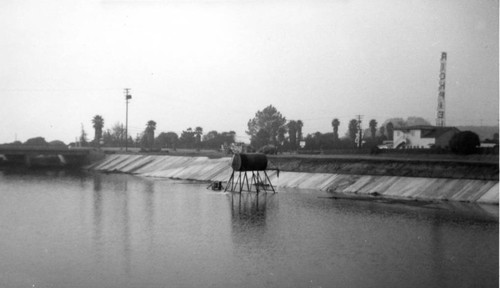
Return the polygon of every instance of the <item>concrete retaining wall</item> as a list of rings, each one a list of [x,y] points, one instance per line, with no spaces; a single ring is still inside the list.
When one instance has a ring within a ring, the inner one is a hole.
[[[268,171],[272,183],[278,187],[289,187],[305,189],[314,189],[342,193],[354,193],[364,195],[378,195],[391,198],[398,198],[422,200],[445,200],[494,204],[499,205],[499,189],[498,180],[459,179],[445,178],[394,176],[352,174],[320,173],[281,171],[278,179],[276,171]],[[122,155],[116,154],[107,156],[104,160],[89,166],[87,168],[100,171],[130,173],[150,177],[172,178],[207,181],[227,181],[231,174],[231,158],[212,159],[204,157],[160,156],[136,155]]]

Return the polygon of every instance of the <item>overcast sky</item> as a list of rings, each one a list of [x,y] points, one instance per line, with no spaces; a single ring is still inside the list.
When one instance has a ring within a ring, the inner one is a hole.
[[[289,120],[303,120],[305,133],[331,132],[331,119],[340,118],[340,134],[345,132],[349,121],[358,114],[363,115],[365,129],[370,118],[380,123],[392,117],[420,116],[435,124],[441,52],[448,52],[446,99],[447,125],[498,125],[499,92],[498,1],[482,0],[366,0],[362,1],[340,0],[231,0],[83,1],[0,1],[0,116],[0,143],[40,136],[49,141],[58,139],[69,143],[79,136],[82,123],[90,138],[94,138],[91,118],[98,113],[104,117],[106,129],[118,122],[125,122],[124,88],[131,88],[132,99],[129,106],[129,132],[134,137],[143,131],[148,120],[157,121],[156,133],[171,131],[179,133],[189,127],[202,126],[205,132],[235,130],[240,140],[246,139],[247,121],[271,103]]]

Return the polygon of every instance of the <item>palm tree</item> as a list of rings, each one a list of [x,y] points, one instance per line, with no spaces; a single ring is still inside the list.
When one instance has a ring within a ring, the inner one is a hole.
[[[294,151],[296,147],[296,142],[297,122],[294,120],[290,120],[287,125],[289,137],[290,145],[291,150]]]
[[[151,120],[147,122],[146,129],[147,140],[150,147],[150,151],[152,151],[154,142],[154,132],[156,128],[156,122],[152,120]]]
[[[375,119],[371,119],[373,120],[370,120],[369,125],[371,133],[371,135],[372,139],[375,139],[376,135],[377,125],[377,121]]]
[[[393,140],[394,126],[395,125],[391,122],[390,122],[386,124],[386,128],[388,136],[388,140]]]
[[[337,142],[339,138],[338,135],[338,128],[340,124],[340,121],[336,118],[334,118],[331,123],[331,124],[333,128],[333,132],[334,142]]]
[[[203,133],[203,128],[198,126],[198,127],[195,128],[195,132],[196,142],[197,151],[201,150],[200,149],[201,143],[201,136]]]
[[[278,146],[281,148],[283,146],[285,139],[285,135],[287,131],[286,127],[284,126],[282,126],[278,128],[278,136],[277,134]]]
[[[102,137],[102,129],[104,125],[104,119],[99,115],[95,115],[92,120],[92,123],[95,130],[95,133],[94,142],[97,147],[100,147],[100,141]]]
[[[354,145],[355,143],[358,131],[359,125],[357,120],[355,119],[351,119],[349,123],[348,130],[349,135]]]
[[[81,124],[81,128],[80,145],[82,147],[86,147],[87,145],[87,134],[85,130],[84,129],[83,123]]]
[[[296,144],[300,145],[300,141],[302,140],[302,135],[303,137],[302,132],[303,122],[301,120],[297,120],[296,124],[297,130],[297,141],[298,143]]]

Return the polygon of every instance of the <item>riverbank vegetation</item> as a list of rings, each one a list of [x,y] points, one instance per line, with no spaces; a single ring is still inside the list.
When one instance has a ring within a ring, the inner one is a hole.
[[[69,143],[68,147],[92,147],[112,153],[121,152],[166,153],[184,155],[195,155],[204,154],[213,157],[223,156],[239,152],[259,152],[268,154],[293,155],[299,154],[314,155],[370,155],[374,157],[388,157],[426,159],[461,159],[465,155],[470,154],[479,159],[498,159],[498,128],[492,130],[480,127],[481,137],[471,131],[459,133],[449,144],[443,147],[402,147],[405,149],[391,149],[391,142],[394,138],[394,130],[402,127],[421,126],[430,126],[429,122],[420,117],[396,118],[387,119],[381,125],[374,119],[367,120],[368,128],[363,128],[361,116],[344,123],[334,116],[331,121],[332,132],[316,132],[304,135],[303,128],[306,123],[300,119],[288,119],[272,104],[255,113],[254,117],[248,120],[246,133],[250,138],[250,143],[239,142],[235,131],[206,131],[200,126],[188,127],[180,133],[172,131],[156,131],[157,124],[153,119],[145,123],[144,130],[133,137],[122,123],[116,123],[106,130],[104,116],[96,115],[90,119],[94,132],[94,137],[90,141],[82,123],[80,137],[75,142]],[[24,142],[17,141],[7,145],[42,146],[57,146],[62,147],[67,144],[57,140],[48,142],[42,137],[33,137]],[[339,135],[339,129],[343,124],[347,127],[345,135]],[[485,139],[487,130],[492,134]],[[480,148],[480,141],[487,144]]]

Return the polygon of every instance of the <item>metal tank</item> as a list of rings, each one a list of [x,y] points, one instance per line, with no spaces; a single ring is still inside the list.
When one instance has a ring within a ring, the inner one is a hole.
[[[267,156],[264,154],[253,153],[251,154],[244,154],[238,153],[233,156],[232,163],[231,165],[233,170],[242,172],[245,171],[265,171],[267,168]]]

